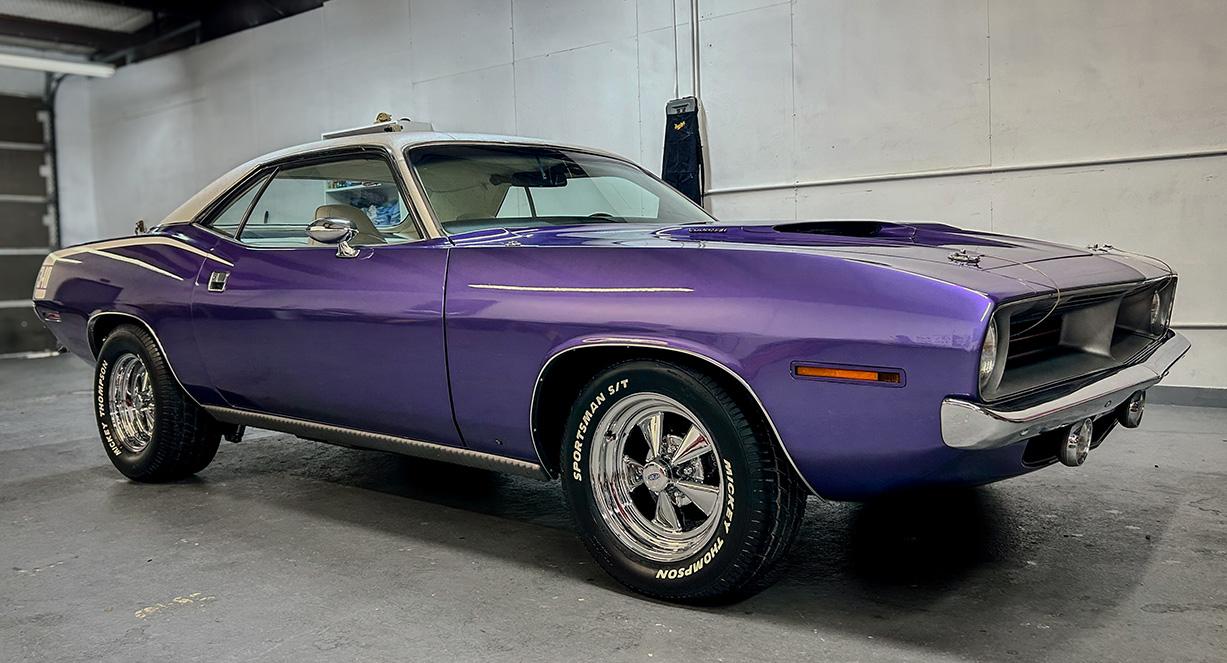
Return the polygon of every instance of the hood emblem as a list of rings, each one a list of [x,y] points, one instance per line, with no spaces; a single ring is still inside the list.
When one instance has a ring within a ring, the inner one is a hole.
[[[969,252],[965,249],[961,249],[950,254],[947,258],[952,262],[965,265],[978,266],[981,258],[979,254],[973,252]]]
[[[1088,250],[1092,252],[1103,253],[1107,253],[1116,249],[1111,244],[1095,244],[1087,247]]]

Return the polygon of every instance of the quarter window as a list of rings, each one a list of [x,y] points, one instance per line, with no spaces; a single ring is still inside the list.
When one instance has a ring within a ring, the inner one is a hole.
[[[214,229],[225,233],[231,236],[236,236],[248,209],[267,177],[262,177],[247,187],[243,194],[232,202],[219,214],[215,216],[210,226]]]

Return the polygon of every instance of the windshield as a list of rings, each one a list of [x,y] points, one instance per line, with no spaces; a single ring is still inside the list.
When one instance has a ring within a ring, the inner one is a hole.
[[[632,165],[612,158],[550,147],[471,145],[440,145],[412,149],[407,156],[437,220],[448,235],[492,228],[519,228],[546,225],[568,225],[584,223],[634,223],[687,224],[712,222],[712,218],[681,194]]]

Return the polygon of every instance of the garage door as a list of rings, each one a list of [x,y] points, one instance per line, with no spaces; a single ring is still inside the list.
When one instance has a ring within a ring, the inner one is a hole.
[[[56,243],[54,218],[50,204],[48,179],[50,174],[48,142],[49,112],[41,99],[0,95],[0,356],[51,350],[56,346],[54,338],[36,317],[30,302],[34,282],[42,261]]]

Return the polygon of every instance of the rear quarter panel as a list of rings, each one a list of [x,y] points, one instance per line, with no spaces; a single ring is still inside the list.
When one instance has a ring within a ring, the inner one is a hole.
[[[45,321],[48,313],[58,313],[61,321],[46,323],[66,349],[91,363],[96,359],[89,338],[89,321],[96,315],[118,313],[140,319],[152,330],[162,346],[178,378],[193,397],[206,404],[213,401],[190,322],[190,297],[211,243],[211,236],[202,231],[184,232],[182,228],[172,232],[98,242],[60,250],[48,257],[34,296],[35,307]]]

